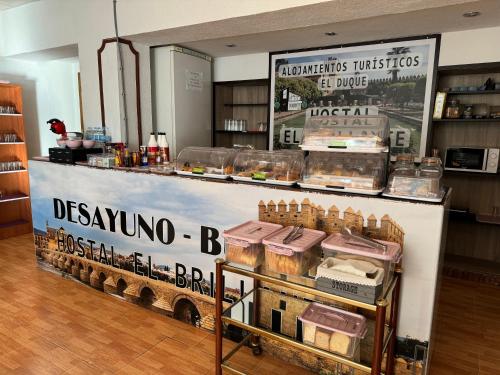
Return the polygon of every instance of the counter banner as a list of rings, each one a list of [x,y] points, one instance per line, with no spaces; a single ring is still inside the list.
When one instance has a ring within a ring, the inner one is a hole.
[[[325,193],[241,183],[214,181],[176,176],[168,176],[73,166],[30,160],[29,171],[36,254],[40,265],[50,271],[61,272],[104,292],[122,297],[128,301],[208,330],[214,330],[215,300],[215,260],[224,256],[224,231],[250,220],[258,220],[287,225],[303,225],[330,233],[345,225],[378,238],[399,242],[404,237],[404,268],[398,336],[428,341],[430,337],[438,264],[442,239],[444,209],[442,205],[415,203],[380,198]],[[282,310],[284,323],[282,333],[292,337],[301,332],[296,323],[297,312],[305,308],[311,300],[281,291],[278,298],[270,298],[260,305],[258,310],[263,322],[271,326],[271,310]],[[226,301],[233,301],[253,288],[252,280],[225,272],[224,293]],[[371,348],[361,354],[371,356]]]
[[[418,160],[425,155],[436,52],[436,36],[428,38],[385,43],[281,53],[277,52],[270,55],[270,93],[270,149],[297,148],[298,142],[290,142],[282,136],[282,129],[287,129],[291,133],[297,133],[294,129],[303,129],[306,120],[312,116],[323,115],[334,116],[383,114],[389,117],[391,132],[395,129],[404,129],[408,132],[398,130],[398,134],[411,134],[406,142],[397,142],[395,136],[391,137],[391,152],[393,156],[400,153],[413,153]]]

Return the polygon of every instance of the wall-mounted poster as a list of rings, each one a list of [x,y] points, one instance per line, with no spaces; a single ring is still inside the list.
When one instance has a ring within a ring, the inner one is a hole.
[[[425,155],[436,54],[437,36],[394,42],[292,52],[279,52],[270,54],[270,77],[271,83],[270,110],[270,122],[271,126],[270,149],[297,148],[306,121],[309,117],[321,115],[326,116],[371,115],[382,114],[388,116],[390,124],[391,154],[412,153],[418,160]]]

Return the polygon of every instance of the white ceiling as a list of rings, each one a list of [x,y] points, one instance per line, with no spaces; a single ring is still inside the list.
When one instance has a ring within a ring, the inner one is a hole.
[[[177,44],[191,48],[215,57],[254,53],[297,49],[403,37],[496,26],[500,26],[500,0],[357,0],[337,0],[310,6],[300,7],[279,11],[154,32],[126,37],[133,40],[152,45]],[[468,11],[480,11],[481,15],[474,18],[464,18],[462,14]],[[333,31],[338,34],[332,37],[323,34],[328,31]],[[225,44],[236,44],[236,48],[227,48]]]
[[[12,8],[13,8],[29,3],[36,1],[39,1],[37,0],[0,0],[0,11],[6,10]]]

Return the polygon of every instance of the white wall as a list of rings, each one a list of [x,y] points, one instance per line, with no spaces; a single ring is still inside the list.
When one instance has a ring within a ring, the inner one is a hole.
[[[439,61],[439,66],[467,64],[494,62],[500,62],[500,27],[461,31],[457,32],[442,33]],[[242,80],[261,79],[268,78],[269,65],[268,58],[268,53],[251,54],[214,58],[214,82]]]
[[[488,28],[445,33],[442,34],[439,64],[441,66],[479,63],[496,62],[500,61],[500,27]]]
[[[0,58],[0,79],[5,79],[22,86],[23,90],[23,107],[26,138],[29,157],[40,155],[48,155],[48,148],[55,146],[56,135],[50,131],[46,121],[52,118],[58,118],[64,121],[68,130],[73,131],[80,131],[80,115],[79,108],[77,74],[79,70],[77,60],[63,60],[43,62],[32,62],[19,60]]]
[[[258,53],[256,54],[249,54],[234,56],[214,58],[214,82],[231,81],[243,80],[262,79],[268,78],[269,66],[269,53]]]

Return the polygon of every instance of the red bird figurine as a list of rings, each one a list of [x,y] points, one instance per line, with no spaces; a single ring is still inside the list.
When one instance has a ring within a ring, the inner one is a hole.
[[[50,129],[53,133],[61,135],[62,140],[67,138],[67,134],[65,125],[61,120],[54,118],[47,121],[47,124],[50,124]]]

